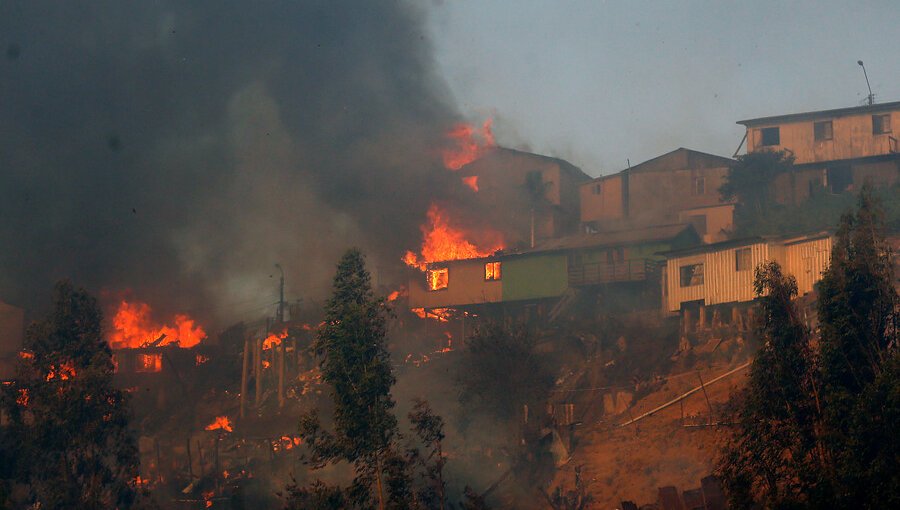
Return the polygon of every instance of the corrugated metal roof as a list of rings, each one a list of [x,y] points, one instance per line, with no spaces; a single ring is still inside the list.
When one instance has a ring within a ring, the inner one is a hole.
[[[523,250],[518,253],[532,253],[538,251],[551,251],[584,248],[623,246],[673,239],[686,231],[695,229],[689,224],[671,224],[644,228],[586,234],[582,234],[544,241],[534,248]]]

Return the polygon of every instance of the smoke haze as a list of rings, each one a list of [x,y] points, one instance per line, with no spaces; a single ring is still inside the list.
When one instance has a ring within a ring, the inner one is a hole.
[[[166,1],[17,1],[0,3],[0,262],[0,298],[25,306],[42,305],[53,281],[66,277],[97,291],[121,292],[126,288],[163,311],[188,308],[207,320],[233,312],[228,303],[275,301],[274,263],[285,268],[289,296],[321,294],[331,280],[335,261],[348,245],[358,245],[370,254],[370,266],[378,273],[390,270],[403,251],[419,242],[418,226],[430,201],[459,186],[440,164],[441,135],[457,116],[441,79],[436,76],[420,10],[400,1],[321,1],[254,3],[214,0],[186,2]]]

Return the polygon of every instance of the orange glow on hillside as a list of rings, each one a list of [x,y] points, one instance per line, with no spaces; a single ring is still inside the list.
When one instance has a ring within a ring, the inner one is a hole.
[[[447,148],[442,152],[444,164],[448,169],[457,170],[479,158],[489,149],[495,145],[494,137],[491,128],[493,119],[486,119],[480,131],[475,127],[465,124],[457,124],[446,134],[452,143],[452,147]]]
[[[205,430],[209,431],[218,430],[223,430],[227,432],[233,432],[233,428],[230,419],[226,416],[217,416],[214,421],[205,427]]]
[[[114,349],[145,347],[165,335],[158,346],[176,344],[185,348],[192,347],[208,336],[202,327],[196,324],[195,320],[185,314],[178,314],[173,317],[174,326],[156,324],[151,317],[151,308],[148,304],[140,302],[130,302],[122,300],[113,318],[113,330],[109,338],[110,346]]]
[[[423,233],[423,243],[419,256],[409,250],[402,260],[409,266],[424,269],[425,264],[433,262],[484,257],[488,256],[505,247],[500,233],[489,229],[484,229],[479,237],[488,237],[495,240],[486,247],[477,246],[467,239],[466,232],[452,226],[447,213],[439,208],[436,204],[432,204],[427,213],[427,222],[420,227]]]
[[[58,365],[50,364],[49,372],[46,377],[46,381],[51,381],[55,379],[62,381],[70,379],[75,377],[76,373],[73,362],[69,361]]]
[[[463,183],[470,188],[475,192],[479,192],[478,179],[478,175],[473,175],[475,176],[470,176],[462,177]]]

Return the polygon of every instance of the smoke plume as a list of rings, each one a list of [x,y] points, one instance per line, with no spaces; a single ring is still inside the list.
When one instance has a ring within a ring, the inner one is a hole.
[[[94,290],[120,292],[127,288],[162,311],[188,309],[209,320],[233,313],[232,303],[265,304],[276,299],[277,262],[286,272],[289,296],[322,294],[332,276],[335,261],[346,247],[357,244],[369,253],[372,270],[384,281],[404,251],[418,242],[418,226],[429,203],[459,185],[441,166],[440,148],[446,128],[458,118],[441,79],[436,75],[421,10],[402,1],[367,1],[242,2],[217,0],[14,2],[0,3],[0,8],[0,110],[0,299],[31,307],[43,302],[53,281],[66,276]]]

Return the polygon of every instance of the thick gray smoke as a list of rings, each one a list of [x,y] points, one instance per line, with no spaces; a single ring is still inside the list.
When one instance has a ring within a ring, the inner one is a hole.
[[[289,295],[315,295],[328,285],[337,256],[349,245],[358,245],[370,253],[370,265],[383,280],[405,249],[418,243],[418,226],[430,201],[458,184],[441,166],[439,154],[444,132],[456,115],[442,82],[435,72],[420,10],[402,1],[314,1],[256,2],[215,0],[67,1],[13,0],[0,3],[0,299],[30,306],[44,302],[54,280],[65,277],[98,291],[132,289],[135,296],[169,311],[188,309],[207,319],[228,317],[231,302],[275,300],[274,263],[280,262],[286,271]]]

